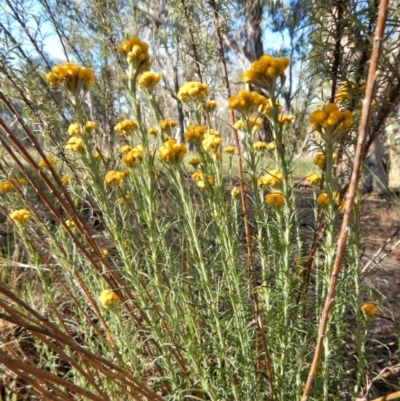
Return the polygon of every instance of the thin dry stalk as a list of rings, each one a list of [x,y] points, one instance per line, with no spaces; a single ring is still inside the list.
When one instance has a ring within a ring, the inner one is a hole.
[[[360,176],[360,172],[363,159],[364,149],[367,138],[368,127],[370,119],[370,114],[372,97],[377,74],[380,53],[388,9],[388,0],[382,0],[380,4],[377,25],[373,45],[365,96],[363,102],[359,134],[357,140],[357,145],[348,193],[348,197],[339,237],[336,256],[333,267],[327,295],[320,322],[316,347],[314,357],[302,397],[302,401],[307,401],[318,366],[322,352],[323,344],[328,323],[331,309],[334,302],[336,286],[338,280],[347,238],[351,214],[354,204]]]
[[[259,355],[258,345],[259,341],[259,335],[261,335],[261,340],[263,345],[265,356],[265,364],[267,371],[270,395],[269,396],[271,401],[274,397],[272,364],[270,358],[269,349],[260,309],[258,294],[256,290],[257,285],[254,272],[252,242],[248,213],[247,203],[244,185],[244,179],[241,154],[238,134],[236,129],[234,129],[235,119],[234,111],[230,108],[230,117],[235,146],[235,152],[238,158],[238,175],[240,183],[240,189],[245,230],[248,261],[248,268],[252,281],[252,288],[253,310],[255,314],[255,319],[258,329],[255,340],[256,348],[255,353]],[[231,97],[231,91],[225,56],[222,33],[218,21],[218,10],[215,0],[209,0],[209,5],[211,6],[213,14],[213,21],[216,31],[218,47],[226,93],[228,98]],[[257,357],[257,370],[261,371],[259,364],[259,360]]]
[[[398,391],[385,396],[379,397],[371,401],[386,401],[398,399],[400,398],[400,391]]]

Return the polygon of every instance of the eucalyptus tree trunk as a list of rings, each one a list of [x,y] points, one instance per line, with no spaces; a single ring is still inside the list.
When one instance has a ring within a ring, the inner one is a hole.
[[[261,25],[263,17],[263,10],[264,10],[262,2],[256,1],[242,1],[243,5],[244,21],[244,36],[245,40],[244,47],[244,53],[246,58],[251,62],[252,62],[260,58],[264,53],[262,38],[262,32]],[[272,135],[268,119],[264,117],[262,125],[258,131],[259,139],[265,142],[270,142],[272,139]]]
[[[385,194],[388,190],[388,172],[386,166],[387,166],[383,149],[383,145],[381,139],[378,137],[372,144],[367,155],[367,157],[364,163],[364,175],[362,183],[362,189],[364,193]]]

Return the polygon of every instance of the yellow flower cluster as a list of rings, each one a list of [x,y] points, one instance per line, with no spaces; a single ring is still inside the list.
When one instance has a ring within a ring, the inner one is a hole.
[[[77,152],[82,150],[83,146],[83,140],[75,136],[72,136],[68,141],[65,147],[66,150],[69,150]]]
[[[237,95],[231,96],[228,100],[228,105],[230,109],[236,110],[243,115],[248,116],[257,111],[261,113],[265,113],[269,110],[270,106],[268,99],[261,95],[256,92],[250,92],[244,89],[239,91]]]
[[[104,183],[106,184],[115,185],[120,185],[127,174],[129,174],[129,172],[127,171],[121,172],[113,170],[109,170],[111,171],[108,171],[104,179]]]
[[[128,189],[128,191],[126,191],[124,195],[120,198],[119,198],[117,202],[121,205],[125,203],[127,200],[131,199],[131,193]]]
[[[46,78],[49,83],[51,87],[57,87],[61,85],[72,94],[75,95],[82,89],[87,92],[89,86],[93,85],[95,81],[94,75],[92,69],[85,67],[80,67],[73,63],[69,62],[64,64],[53,67],[52,71],[46,75]]]
[[[138,146],[134,148],[127,151],[125,155],[125,156],[122,157],[122,160],[125,165],[130,166],[132,167],[137,165],[143,158],[143,153],[144,153],[142,145],[138,145]]]
[[[31,214],[30,211],[23,209],[19,210],[17,210],[13,212],[9,215],[10,219],[16,222],[21,223],[26,223],[29,219]]]
[[[104,157],[106,157],[104,153],[96,151],[94,151],[93,154],[94,159],[106,158]]]
[[[118,52],[126,59],[127,63],[132,66],[136,73],[144,72],[149,70],[151,66],[150,56],[148,52],[149,47],[147,43],[143,42],[137,37],[133,37],[130,39],[124,40],[117,48]]]
[[[337,206],[339,211],[343,211],[346,205],[346,201],[344,199],[340,200],[340,193],[335,191],[333,193],[332,191],[332,196],[334,204]],[[317,198],[317,203],[322,206],[328,206],[329,204],[329,200],[328,196],[326,192],[322,192]]]
[[[260,151],[264,150],[268,148],[268,144],[264,142],[260,141],[257,142],[253,144],[253,149],[256,151]]]
[[[357,88],[355,84],[349,81],[341,85],[335,94],[335,101],[337,101],[343,103],[347,103],[349,99],[349,90],[353,91]]]
[[[204,136],[202,143],[204,150],[208,152],[217,152],[222,143],[222,140],[219,132],[211,129]]]
[[[270,194],[266,194],[265,199],[266,202],[269,206],[278,207],[282,206],[285,202],[285,198],[284,197],[281,193],[268,193]]]
[[[171,129],[177,126],[179,124],[174,120],[169,119],[165,119],[160,122],[160,125],[161,129],[164,133],[166,131],[171,132]]]
[[[188,162],[191,166],[196,167],[200,164],[201,164],[201,160],[198,158],[193,158]]]
[[[206,184],[205,184],[203,172],[201,170],[197,170],[192,176],[192,179],[196,181],[199,188],[205,188]],[[207,180],[209,185],[212,186],[214,182],[213,179],[214,178],[210,175],[207,175]]]
[[[290,63],[289,59],[285,57],[281,58],[276,58],[267,54],[262,56],[257,60],[252,63],[249,70],[245,71],[242,75],[242,79],[245,83],[252,84],[269,88],[274,85],[275,85],[278,77],[283,81],[285,79],[285,75],[284,71]]]
[[[323,110],[315,110],[310,116],[310,121],[312,125],[312,129],[322,133],[322,129],[329,130],[333,130],[348,131],[353,123],[352,118],[352,112],[348,110],[341,112],[336,104],[330,103],[325,106]]]
[[[186,144],[181,143],[181,144],[176,143],[176,141],[171,139],[171,140],[166,141],[162,147],[158,149],[159,155],[162,160],[167,163],[179,162],[185,155],[187,153],[187,149],[185,145]]]
[[[65,220],[65,224],[68,226],[66,227],[73,228],[76,226],[74,222],[70,220]]]
[[[322,180],[322,176],[321,175],[314,172],[311,172],[305,179],[306,181],[312,185],[316,185]]]
[[[179,90],[178,94],[178,98],[184,103],[196,103],[200,102],[204,100],[208,92],[208,85],[200,82],[195,82],[191,81],[185,83]]]
[[[317,165],[319,167],[323,170],[325,170],[325,166],[326,158],[324,154],[322,153],[317,153],[314,158],[313,160],[313,164]],[[338,157],[337,153],[333,153],[332,156],[332,158],[334,162],[338,162]]]
[[[224,152],[228,154],[234,154],[235,151],[235,147],[233,146],[228,146],[224,148]]]
[[[240,193],[240,189],[238,187],[234,187],[233,189],[232,187],[231,194],[232,198],[236,198],[239,197]]]
[[[69,175],[65,174],[60,178],[62,179],[60,179],[63,184],[64,184],[68,183],[71,179],[71,177]]]
[[[200,143],[204,138],[205,132],[206,134],[207,129],[205,126],[201,126],[189,125],[184,135],[185,140],[192,143]]]
[[[55,165],[57,162],[56,160],[50,157],[47,157],[47,163],[45,160],[41,160],[38,164],[39,167],[47,169],[48,168],[51,166]]]
[[[138,126],[137,122],[132,120],[126,119],[116,125],[114,128],[115,131],[120,133],[122,135],[128,135],[133,133],[133,132]]]
[[[125,145],[123,146],[119,149],[120,153],[124,154],[125,153],[129,152],[132,148],[132,147],[128,145]]]
[[[116,306],[119,301],[119,299],[117,295],[113,292],[108,290],[103,290],[105,291],[102,291],[99,297],[100,304],[106,309],[112,309]]]
[[[205,107],[208,112],[212,112],[216,109],[217,103],[215,100],[207,100],[207,103],[206,101]]]
[[[0,182],[0,193],[3,192],[10,191],[14,190],[17,187],[26,183],[26,181],[24,178],[20,178],[16,179],[17,178],[13,178],[9,181],[6,181]]]
[[[73,123],[69,125],[68,130],[68,134],[71,136],[79,136],[80,134],[79,124]]]
[[[269,186],[274,188],[279,187],[282,183],[283,179],[283,175],[281,171],[276,169],[275,169],[268,172],[264,175],[258,178],[258,186],[261,187],[265,187]]]
[[[148,93],[153,93],[155,88],[157,84],[160,80],[161,79],[161,75],[157,73],[149,71],[145,71],[147,72],[142,73],[138,79],[138,85],[143,89],[147,90]]]
[[[258,118],[253,116],[250,116],[248,120],[248,128],[251,129],[252,133],[254,133],[261,127],[262,123],[262,118]],[[237,130],[243,131],[246,129],[246,125],[244,121],[240,119],[232,126]]]
[[[285,125],[293,121],[294,117],[294,116],[284,114],[280,114],[278,117],[278,122],[283,125]]]
[[[368,303],[363,304],[361,308],[362,312],[369,317],[372,318],[375,316],[378,309],[377,308],[373,303],[368,302]]]

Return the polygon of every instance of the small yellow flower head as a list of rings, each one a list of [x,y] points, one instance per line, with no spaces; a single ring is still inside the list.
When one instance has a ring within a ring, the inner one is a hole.
[[[157,132],[157,127],[155,126],[151,126],[153,127],[148,128],[147,133],[148,131],[148,134],[152,136],[156,136]]]
[[[68,134],[71,136],[79,136],[80,134],[79,124],[73,123],[69,125],[68,130]]]
[[[224,148],[224,152],[228,154],[232,154],[230,155],[234,154],[235,150],[235,147],[233,146],[228,146]]]
[[[132,70],[136,73],[142,73],[150,70],[151,65],[150,56],[148,52],[149,47],[147,43],[143,42],[137,37],[133,37],[130,39],[124,40],[117,48],[118,52],[124,57]]]
[[[265,200],[266,202],[269,206],[278,207],[282,206],[285,202],[285,200],[284,196],[280,193],[270,193],[265,196]]]
[[[134,131],[138,126],[137,122],[132,120],[126,119],[116,125],[114,128],[115,131],[120,133],[122,135],[128,135],[133,133]]]
[[[57,162],[57,161],[50,157],[47,157],[47,163],[45,160],[41,160],[38,164],[39,167],[46,169],[50,167],[51,166],[55,165]]]
[[[332,191],[332,196],[334,204],[337,206],[339,211],[343,211],[345,207],[346,203],[344,199],[340,200],[340,193],[335,191],[333,193]],[[317,203],[321,205],[322,206],[328,206],[329,204],[329,200],[328,196],[326,192],[322,192],[317,198]]]
[[[238,120],[233,126],[236,130],[245,132],[246,130],[250,130],[254,134],[259,129],[262,124],[262,118],[258,118],[253,116],[249,116],[247,124],[241,119]]]
[[[144,150],[143,152],[143,147],[142,145],[138,145],[138,146],[128,151],[122,158],[123,163],[127,166],[135,167],[143,158]]]
[[[120,185],[127,174],[125,172],[121,172],[113,170],[109,170],[111,171],[108,171],[104,179],[104,183],[106,184],[115,185]]]
[[[325,163],[326,159],[324,154],[320,153],[319,153],[317,154],[316,154],[313,160],[313,163],[319,167],[323,170],[325,169]]]
[[[207,100],[206,104],[205,105],[206,110],[210,113],[211,113],[216,110],[217,102],[214,100]]]
[[[312,172],[305,178],[306,181],[312,185],[316,185],[319,184],[322,179],[322,176],[319,174]]]
[[[85,131],[86,133],[90,133],[92,131],[96,129],[96,123],[92,121],[87,121],[85,124]]]
[[[108,290],[103,290],[105,291],[102,291],[99,297],[100,304],[106,309],[114,309],[117,304],[119,300],[118,296],[113,292]]]
[[[93,154],[94,159],[98,160],[98,159],[102,158],[104,159],[106,157],[104,153],[96,151],[94,151]]]
[[[349,94],[349,86],[351,90],[355,88],[355,85],[349,82],[345,82],[345,83],[341,85],[335,94],[335,101],[342,103],[347,103],[350,97]]]
[[[106,248],[101,248],[101,251],[104,256],[107,256],[109,254],[109,250]]]
[[[261,151],[267,149],[267,143],[260,141],[257,142],[253,144],[253,149],[256,151]]]
[[[0,193],[3,192],[11,191],[15,189],[15,187],[12,183],[8,181],[5,181],[0,183]]]
[[[0,193],[14,190],[15,188],[26,183],[26,181],[24,178],[20,178],[16,179],[17,178],[13,178],[9,181],[6,181],[0,182]]]
[[[191,143],[199,144],[204,138],[205,132],[206,134],[207,129],[205,126],[201,126],[189,125],[184,135],[185,140]]]
[[[190,165],[194,167],[197,167],[201,162],[199,158],[192,158],[189,162]]]
[[[159,155],[159,156],[164,162],[169,163],[180,162],[187,152],[187,149],[184,143],[179,144],[174,140],[167,140],[162,147],[158,149]]]
[[[157,84],[160,80],[161,79],[161,75],[157,73],[148,71],[142,73],[138,79],[138,86],[145,90],[151,95],[154,91]]]
[[[293,121],[294,117],[294,116],[284,114],[280,114],[278,117],[278,122],[283,125],[285,125]]]
[[[118,198],[118,203],[121,205],[125,203],[127,200],[131,199],[131,193],[128,189],[128,191],[126,191],[124,195],[119,199]]]
[[[189,103],[198,104],[204,100],[208,92],[208,85],[203,83],[190,81],[185,83],[179,90],[178,94],[178,98],[184,103]]]
[[[73,63],[69,62],[64,64],[53,67],[52,72],[46,75],[46,78],[49,83],[51,87],[55,88],[61,86],[70,93],[75,96],[76,96],[82,88],[85,93],[88,90],[89,86],[93,85],[95,81],[94,75],[92,69],[85,67],[80,67]]]
[[[30,211],[23,209],[19,210],[17,210],[13,212],[9,215],[10,219],[14,221],[15,222],[23,224],[27,222],[29,219],[31,214]]]
[[[377,308],[373,303],[372,303],[369,302],[362,305],[361,309],[364,314],[369,317],[372,318],[375,316],[378,309]]]
[[[64,184],[68,183],[71,179],[71,177],[69,175],[65,174],[61,177],[61,182]]]
[[[242,80],[246,83],[264,87],[269,90],[273,91],[276,84],[278,78],[280,78],[283,83],[285,79],[285,75],[284,71],[291,61],[287,58],[275,58],[272,56],[267,54],[262,56],[257,60],[252,63],[249,70],[245,71],[242,75]]]
[[[209,130],[204,136],[202,143],[204,150],[208,152],[217,152],[222,143],[222,139],[220,137],[219,132],[213,130]]]
[[[128,145],[126,145],[122,146],[119,150],[119,152],[123,154],[129,152],[132,148],[132,147]]]
[[[202,171],[200,170],[198,170],[192,175],[192,179],[196,181],[197,182],[197,186],[202,189],[206,187],[206,184],[204,180],[204,176]],[[214,184],[213,177],[210,175],[207,176],[207,181],[210,187],[211,186]]]
[[[353,122],[352,119],[352,113],[348,110],[341,112],[336,104],[330,103],[325,106],[323,110],[315,110],[310,116],[310,121],[312,125],[312,129],[320,133],[324,130],[328,130],[334,132],[334,133],[338,131],[345,132],[349,130]]]
[[[83,140],[78,137],[72,136],[68,141],[65,147],[66,150],[69,150],[77,152],[82,150],[83,146]]]
[[[233,126],[233,128],[239,131],[243,131],[245,126],[244,121],[241,119],[239,119]]]
[[[258,186],[264,188],[268,186],[272,187],[273,188],[279,187],[282,183],[283,179],[283,175],[281,171],[275,169],[268,172],[264,175],[259,178],[258,181]]]
[[[228,106],[229,108],[237,111],[244,116],[249,116],[255,112],[263,113],[271,108],[266,97],[261,95],[256,92],[250,92],[246,90],[240,90],[238,94],[234,96],[231,96],[228,100]]]
[[[327,206],[329,205],[329,201],[328,196],[326,192],[322,192],[317,198],[317,203],[322,206]]]
[[[233,197],[234,199],[238,197],[239,197],[240,193],[240,189],[238,187],[234,187],[231,192],[232,199]]]
[[[166,132],[171,133],[172,128],[176,127],[179,124],[174,120],[169,119],[165,119],[161,121],[160,126],[163,133]]]
[[[68,226],[66,227],[73,228],[75,227],[75,223],[73,221],[69,220],[65,220],[65,224]]]

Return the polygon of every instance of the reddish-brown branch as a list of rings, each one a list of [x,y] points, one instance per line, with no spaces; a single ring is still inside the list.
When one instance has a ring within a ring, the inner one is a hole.
[[[320,322],[318,333],[318,337],[313,360],[305,387],[302,397],[302,401],[307,401],[314,378],[316,374],[323,347],[323,343],[329,319],[330,312],[335,299],[335,292],[347,239],[351,213],[355,202],[355,196],[357,191],[367,135],[370,118],[371,103],[378,67],[380,53],[388,9],[388,0],[381,0],[378,17],[377,26],[375,34],[367,83],[365,97],[363,101],[360,125],[352,173],[348,193],[348,197],[337,246],[336,256],[333,267],[327,295]]]

